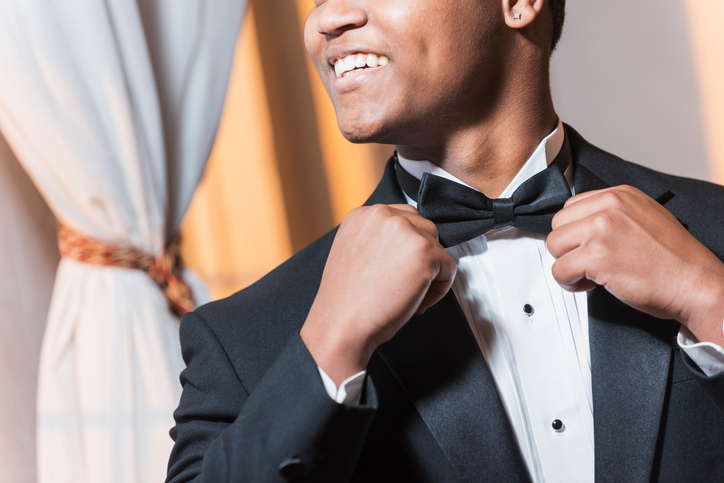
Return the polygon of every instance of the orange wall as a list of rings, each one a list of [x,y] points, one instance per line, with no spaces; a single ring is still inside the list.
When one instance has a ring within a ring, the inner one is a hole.
[[[705,142],[713,181],[724,185],[724,19],[724,2],[720,0],[686,0],[688,23],[692,47],[692,51],[699,91]]]

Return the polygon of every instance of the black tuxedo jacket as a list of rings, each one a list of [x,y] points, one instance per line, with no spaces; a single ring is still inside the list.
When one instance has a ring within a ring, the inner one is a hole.
[[[350,481],[381,482],[530,481],[493,380],[464,315],[452,292],[422,316],[416,316],[389,342],[378,349],[371,360],[361,405],[354,407],[337,404],[326,393],[315,364],[298,335],[315,297],[335,231],[308,246],[254,285],[226,299],[203,306],[183,319],[180,330],[183,353],[187,366],[181,376],[183,391],[171,435],[175,442],[168,473],[168,481],[240,482],[265,481]],[[595,475],[598,482],[693,481],[724,481],[724,374],[708,378],[674,345],[677,323],[655,319],[622,304],[600,287],[588,295],[594,411]],[[565,127],[572,147],[576,193],[622,184],[634,185],[664,205],[701,241],[720,258],[724,257],[724,188],[708,183],[665,175],[621,160],[590,145],[569,127]],[[389,162],[384,177],[367,203],[406,203],[395,178],[393,165]]]

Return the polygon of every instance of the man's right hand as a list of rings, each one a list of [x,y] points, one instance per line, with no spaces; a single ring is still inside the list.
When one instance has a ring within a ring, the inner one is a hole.
[[[338,231],[325,266],[319,290],[300,334],[302,339],[318,366],[322,368],[338,386],[347,378],[365,369],[374,350],[383,343],[391,339],[414,314],[420,314],[440,300],[450,290],[457,269],[456,264],[439,243],[436,226],[421,216],[416,209],[408,205],[376,205],[354,209],[346,216]]]

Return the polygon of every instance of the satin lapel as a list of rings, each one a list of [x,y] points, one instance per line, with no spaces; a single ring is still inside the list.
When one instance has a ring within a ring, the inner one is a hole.
[[[649,481],[654,463],[658,435],[669,375],[673,338],[675,327],[673,322],[654,318],[635,310],[619,301],[601,286],[588,294],[589,330],[593,399],[595,458],[595,482]],[[663,204],[674,197],[665,183],[655,176],[646,177],[643,171],[631,178],[611,176],[618,171],[609,164],[621,161],[594,148],[583,141],[575,132],[571,137],[576,163],[574,167],[574,185],[576,193],[623,184],[635,185]],[[596,166],[604,166],[611,170],[607,173]]]
[[[407,204],[405,197],[397,182],[393,157],[388,160],[382,178],[380,182],[370,197],[363,205],[368,206],[375,204]]]
[[[452,290],[437,304],[420,316],[413,317],[393,339],[379,348],[378,352],[401,384],[447,457],[458,470],[463,481],[483,481],[484,475],[495,481],[530,481],[508,419],[484,359]]]
[[[601,286],[588,295],[594,425],[595,463],[595,482],[650,481],[653,467],[659,430],[669,375],[674,327],[672,322],[659,320],[637,311],[621,303]]]
[[[378,352],[404,389],[440,446],[465,481],[530,481],[510,424],[484,359],[454,294],[450,291],[440,302],[420,316],[413,317],[396,335],[391,341],[378,348]],[[396,181],[394,166],[391,161],[387,166],[382,180],[366,205],[378,203],[407,203]]]

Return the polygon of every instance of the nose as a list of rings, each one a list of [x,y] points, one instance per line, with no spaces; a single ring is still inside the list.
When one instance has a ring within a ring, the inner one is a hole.
[[[317,29],[319,33],[326,35],[339,35],[348,30],[364,26],[368,21],[367,13],[363,7],[361,0],[328,0],[319,7],[321,10],[318,20]]]

